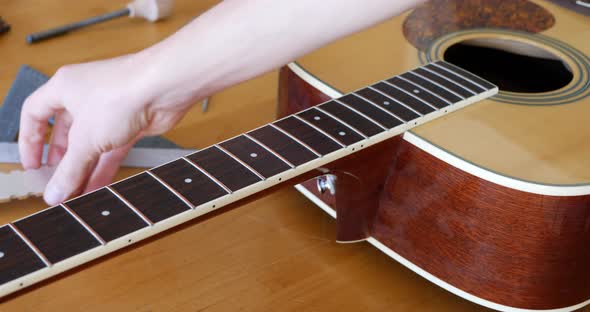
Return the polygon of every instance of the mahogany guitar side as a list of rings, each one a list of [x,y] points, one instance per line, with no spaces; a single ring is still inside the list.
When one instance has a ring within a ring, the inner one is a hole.
[[[388,255],[432,282],[466,299],[493,309],[517,311],[532,310],[570,311],[590,304],[590,247],[590,195],[562,196],[520,190],[512,185],[518,181],[506,182],[506,178],[493,173],[467,172],[466,165],[413,134],[406,133],[402,139],[387,152],[391,154],[387,165],[374,165],[370,171],[358,171],[358,164],[343,169],[372,184],[367,187],[376,190],[374,206],[368,205],[364,208],[374,210],[365,221],[370,225],[367,240]],[[284,116],[323,102],[327,99],[336,96],[338,92],[310,75],[294,62],[280,72],[279,115]],[[313,179],[298,186],[299,190],[335,217],[337,198],[329,193],[320,194]],[[380,181],[374,177],[385,172]]]

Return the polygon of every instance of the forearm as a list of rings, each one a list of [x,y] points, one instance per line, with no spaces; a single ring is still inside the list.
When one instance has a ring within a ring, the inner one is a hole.
[[[249,79],[287,63],[334,40],[368,27],[400,13],[422,2],[417,0],[394,1],[390,0],[297,0],[226,0],[199,17],[169,38],[141,53],[151,60],[149,77],[158,84],[157,88],[167,97],[200,98],[239,82]],[[164,102],[168,99],[160,99]]]

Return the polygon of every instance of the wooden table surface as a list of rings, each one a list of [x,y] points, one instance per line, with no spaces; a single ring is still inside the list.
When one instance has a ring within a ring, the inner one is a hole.
[[[335,225],[333,220],[292,188],[285,188],[266,197],[200,223],[192,223],[170,231],[64,274],[2,300],[0,311],[90,310],[156,311],[266,311],[481,311],[485,310],[433,285],[365,243],[340,245],[334,242]],[[49,75],[62,65],[110,57],[139,50],[167,36],[212,5],[215,1],[178,1],[173,17],[154,25],[140,20],[121,19],[92,27],[31,46],[24,43],[26,34],[120,8],[125,1],[65,1],[0,0],[0,15],[13,26],[11,32],[0,36],[0,98],[5,96],[21,64],[27,64]],[[206,114],[201,113],[199,104],[175,129],[164,135],[181,146],[200,148],[273,120],[275,113],[277,73],[273,72],[215,95]],[[29,199],[0,205],[0,220],[2,224],[46,207],[40,199]],[[122,169],[119,178],[133,174],[138,170]],[[17,169],[16,165],[0,165],[2,171]]]

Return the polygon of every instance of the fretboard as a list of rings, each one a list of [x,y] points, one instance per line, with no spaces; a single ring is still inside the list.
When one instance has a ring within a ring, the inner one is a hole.
[[[436,62],[379,82],[266,125],[108,186],[0,227],[0,297],[71,268],[99,257],[271,187],[345,156],[400,134],[411,128],[495,94],[498,90],[496,86],[472,74],[445,62]]]

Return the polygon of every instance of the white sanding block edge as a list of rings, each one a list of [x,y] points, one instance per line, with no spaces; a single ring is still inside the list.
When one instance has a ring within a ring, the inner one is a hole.
[[[45,166],[37,169],[22,171],[18,170],[7,173],[0,173],[0,202],[7,202],[14,199],[22,199],[34,196],[41,196],[50,178],[55,170],[55,167]]]

